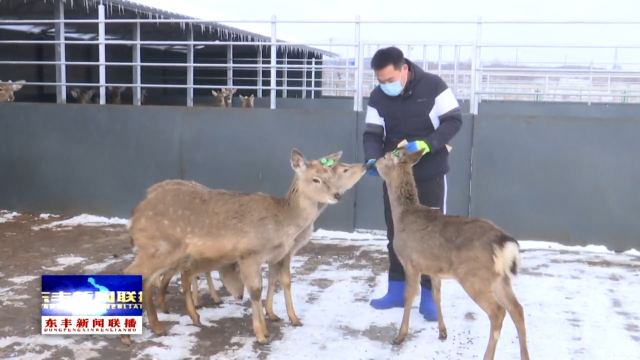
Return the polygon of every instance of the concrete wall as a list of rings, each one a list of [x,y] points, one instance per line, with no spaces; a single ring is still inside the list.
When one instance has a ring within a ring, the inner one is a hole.
[[[192,179],[211,187],[245,191],[261,191],[281,196],[286,192],[292,177],[288,159],[291,149],[296,147],[310,158],[317,158],[342,149],[344,162],[363,162],[362,145],[363,113],[354,112],[352,99],[326,98],[318,100],[278,99],[279,109],[232,109],[156,106],[68,105],[22,103],[0,104],[0,209],[28,212],[74,215],[85,212],[99,215],[128,217],[132,207],[143,198],[145,189],[152,184],[170,178]],[[478,116],[465,115],[462,129],[451,143],[448,213],[489,218],[521,239],[551,240],[567,244],[603,244],[616,251],[638,247],[640,195],[633,185],[640,176],[640,143],[635,139],[640,130],[637,105],[608,105],[482,102]],[[366,177],[339,204],[331,206],[316,223],[317,227],[346,231],[360,228],[384,230],[381,179]]]

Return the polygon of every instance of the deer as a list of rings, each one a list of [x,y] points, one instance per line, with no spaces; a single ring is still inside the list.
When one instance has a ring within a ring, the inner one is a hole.
[[[236,93],[237,89],[226,89],[225,91],[224,89],[225,95],[224,99],[226,107],[230,108],[233,107],[232,104],[232,98],[235,93]]]
[[[113,87],[109,86],[108,88],[110,96],[110,103],[113,104],[122,104],[122,102],[121,93],[127,88],[125,87]]]
[[[523,308],[516,298],[512,286],[512,281],[519,271],[521,265],[520,248],[517,240],[493,223],[485,219],[441,214],[440,210],[430,208],[419,203],[412,167],[424,155],[424,150],[409,152],[404,146],[387,153],[375,162],[376,169],[385,182],[389,194],[392,216],[395,229],[394,249],[405,271],[407,281],[403,316],[399,333],[392,343],[397,346],[404,341],[408,333],[409,320],[412,303],[418,292],[421,273],[431,276],[433,298],[436,306],[440,341],[446,340],[447,332],[441,309],[441,279],[455,279],[476,304],[486,312],[490,320],[489,340],[483,360],[493,360],[505,315],[509,313],[517,329],[521,360],[529,360]]]
[[[239,95],[240,98],[242,102],[242,108],[254,108],[254,96],[253,94],[249,96],[247,96]]]
[[[187,273],[182,282],[187,312],[194,324],[200,324],[199,317],[191,302],[190,265],[203,261],[217,262],[218,266],[237,263],[242,280],[250,295],[252,310],[252,325],[258,344],[267,344],[269,335],[261,302],[262,287],[261,264],[266,263],[276,263],[282,260],[294,246],[294,238],[318,216],[318,203],[337,204],[343,193],[336,184],[335,169],[315,160],[307,160],[301,152],[295,148],[291,150],[290,163],[295,175],[290,187],[284,198],[261,193],[245,193],[223,190],[204,189],[193,187],[168,187],[156,191],[144,199],[135,207],[130,221],[129,234],[138,250],[133,263],[124,270],[124,274],[140,274],[143,279],[143,307],[147,313],[150,328],[157,335],[164,334],[164,327],[159,321],[151,296],[151,286],[160,274],[176,270]],[[341,151],[323,158],[338,161]],[[126,346],[131,344],[130,335],[123,335],[121,339]]]
[[[309,243],[314,229],[313,220],[294,240],[295,245],[283,260],[274,264],[269,264],[269,282],[265,309],[270,321],[278,321],[282,320],[273,312],[273,300],[275,292],[275,286],[279,275],[284,288],[286,308],[291,322],[294,326],[301,326],[302,324],[294,311],[291,292],[291,280],[290,265],[291,259],[298,251]],[[344,192],[353,187],[362,177],[366,170],[365,164],[346,164],[323,158],[319,161],[326,166],[334,167],[337,185],[340,190]],[[220,272],[221,280],[236,299],[242,300],[244,285],[234,277],[228,272],[224,275],[228,277],[225,284],[221,270]],[[159,306],[166,314],[165,296],[170,277],[165,276],[159,288]],[[192,181],[178,180],[168,180],[153,186],[163,187],[168,186],[202,186]],[[209,269],[203,266],[205,274],[209,276],[207,280],[211,294],[217,304],[222,302],[215,298],[215,290],[210,279]],[[320,204],[318,210],[318,216],[323,212],[328,204]],[[197,296],[192,296],[195,308],[198,308]],[[152,186],[147,192],[156,190]],[[197,290],[193,286],[192,293]]]
[[[223,267],[218,270],[220,279],[225,287],[236,300],[242,300],[244,293],[244,286],[239,273],[237,263]],[[148,196],[158,190],[173,186],[194,187],[203,189],[207,189],[206,187],[193,181],[174,179],[176,180],[166,180],[156,184],[147,189],[146,194]],[[158,298],[158,306],[164,313],[168,313],[165,300],[168,286],[172,277],[178,272],[176,271],[170,271],[162,275],[162,280],[155,284],[159,291]],[[216,264],[207,264],[206,262],[195,267],[204,269],[200,272],[196,269],[192,269],[192,273],[204,273],[210,293],[215,305],[221,305],[222,301],[214,286],[210,272],[212,270],[207,271],[209,265],[214,268]],[[197,284],[198,277],[194,276],[191,281],[192,285],[191,294],[192,292],[192,300],[195,308],[200,307],[199,291]],[[181,274],[182,279],[187,276],[186,272]]]
[[[71,95],[81,104],[93,104],[92,98],[95,90],[94,89],[82,90],[76,88],[72,90],[71,91]]]
[[[24,86],[25,80],[20,80],[13,82],[10,80],[3,84],[0,79],[0,102],[14,102],[15,98],[14,92],[19,91]]]
[[[273,303],[275,292],[275,287],[279,277],[285,298],[286,311],[290,321],[293,326],[303,326],[294,309],[291,291],[291,275],[290,268],[291,260],[296,253],[310,242],[313,233],[315,218],[310,224],[297,235],[294,241],[294,245],[288,253],[280,262],[268,264],[268,287],[265,305],[266,316],[272,321],[276,322],[281,320],[273,310]],[[332,166],[336,174],[337,185],[341,191],[346,191],[353,187],[362,177],[366,171],[365,164],[347,164],[334,161],[330,159],[323,158],[319,161],[327,166]],[[319,204],[317,218],[326,208],[328,204]]]

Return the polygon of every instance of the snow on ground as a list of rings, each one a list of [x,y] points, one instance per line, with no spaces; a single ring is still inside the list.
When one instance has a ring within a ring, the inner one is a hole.
[[[237,336],[231,339],[233,344],[212,355],[209,359],[268,360],[310,359],[443,359],[456,360],[481,358],[487,344],[489,333],[489,320],[485,313],[472,301],[455,281],[443,281],[443,311],[449,336],[445,342],[438,341],[437,323],[426,323],[418,312],[416,299],[411,315],[409,337],[402,346],[391,346],[390,341],[396,336],[402,316],[402,309],[374,310],[368,304],[368,300],[382,295],[386,289],[386,274],[375,276],[368,266],[354,266],[354,260],[328,261],[309,274],[298,270],[310,259],[305,256],[297,256],[292,263],[294,306],[304,325],[300,327],[282,326],[283,337],[257,352],[253,337]],[[559,360],[580,359],[591,360],[614,359],[627,360],[636,359],[640,351],[640,283],[639,252],[634,249],[618,255],[601,246],[578,247],[538,241],[521,241],[523,270],[514,282],[515,293],[524,307],[531,359]],[[159,313],[160,321],[172,321],[165,336],[154,336],[145,326],[143,335],[132,336],[132,340],[146,345],[132,354],[132,359],[147,358],[169,360],[199,358],[194,353],[201,340],[197,338],[202,329],[193,325],[187,315]],[[90,340],[71,337],[34,335],[27,338],[17,337],[0,338],[0,349],[11,345],[16,350],[29,349],[25,358],[50,359],[51,351],[39,351],[40,346],[53,345],[70,348],[76,359],[98,358],[97,350],[110,346],[96,335]],[[386,243],[383,236],[362,233],[350,234],[319,229],[314,235],[314,243],[339,246],[355,246],[373,252],[373,257],[386,257]],[[199,310],[202,323],[207,327],[217,327],[216,321],[223,318],[241,318],[251,312],[245,301],[244,306],[227,302],[222,308],[205,308]],[[519,349],[515,326],[507,315],[495,359],[519,359]],[[54,260],[59,265],[45,270],[59,271],[70,265],[81,264],[86,272],[100,271],[115,262],[132,260],[132,254],[94,264],[82,257],[67,254]],[[4,300],[3,308],[20,305],[13,292],[36,279],[32,274],[7,279],[16,285],[0,289],[0,305]],[[127,224],[127,219],[109,219],[86,215],[50,224],[51,228],[58,226]],[[273,309],[288,324],[282,291],[277,290]],[[15,215],[8,217],[4,211],[1,217],[10,221]],[[206,289],[206,283],[200,282],[200,289]]]

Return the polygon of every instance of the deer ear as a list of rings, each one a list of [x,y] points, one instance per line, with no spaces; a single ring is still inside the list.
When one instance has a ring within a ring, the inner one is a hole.
[[[333,153],[328,155],[322,158],[324,158],[328,160],[332,160],[335,162],[337,162],[341,157],[343,153],[342,151],[338,151],[340,152]]]
[[[217,96],[217,92],[215,90],[211,90],[213,96]]]
[[[252,99],[254,99],[254,95],[252,93],[250,97]]]
[[[24,80],[20,80],[13,83],[13,91],[17,91],[21,89],[26,81]]]
[[[410,164],[412,166],[417,163],[424,154],[425,153],[425,149],[417,149],[419,150],[410,153],[404,154],[401,159],[405,162]]]
[[[298,150],[294,148],[291,153],[291,165],[294,171],[295,171],[299,173],[303,172],[306,168],[307,162],[302,153]]]

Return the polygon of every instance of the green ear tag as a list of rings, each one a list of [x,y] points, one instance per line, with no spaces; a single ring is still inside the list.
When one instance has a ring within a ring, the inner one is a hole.
[[[320,160],[321,164],[325,165],[326,166],[330,166],[334,165],[334,160],[330,159],[323,158],[321,159]]]
[[[401,158],[399,157],[401,156],[399,151],[395,150],[391,153],[397,158]]]

